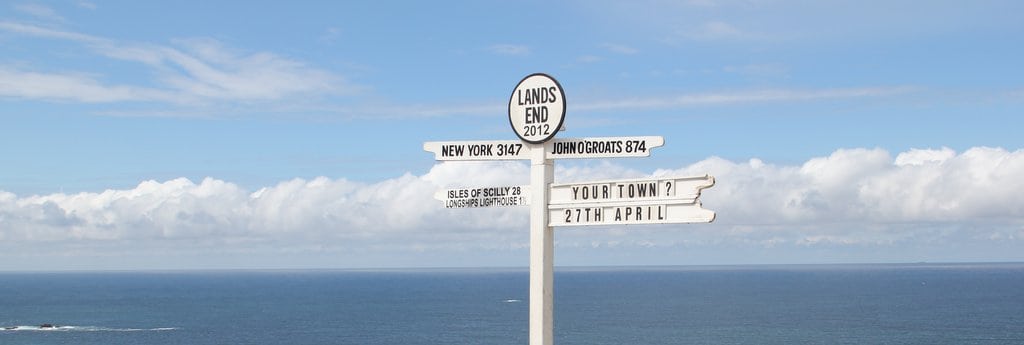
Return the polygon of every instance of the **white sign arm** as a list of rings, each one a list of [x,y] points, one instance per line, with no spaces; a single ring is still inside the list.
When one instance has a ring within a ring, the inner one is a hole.
[[[425,142],[423,145],[424,150],[430,152],[434,153],[436,160],[443,161],[471,161],[494,160],[516,160],[520,159],[524,160],[529,159],[529,154],[530,146],[516,140],[496,140],[492,141],[457,141]]]
[[[709,175],[704,176],[682,177],[672,177],[600,181],[560,184],[552,184],[550,204],[573,204],[603,202],[634,201],[685,200],[696,200],[700,195],[702,190],[713,186],[715,182],[714,177]]]

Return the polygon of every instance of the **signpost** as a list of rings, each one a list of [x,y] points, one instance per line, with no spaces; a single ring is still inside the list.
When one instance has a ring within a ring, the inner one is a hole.
[[[523,78],[513,90],[508,107],[509,123],[520,140],[425,142],[423,149],[433,153],[438,161],[530,160],[530,185],[475,188],[458,188],[439,191],[434,197],[444,202],[445,208],[464,208],[530,205],[530,266],[529,345],[553,345],[553,265],[554,243],[553,226],[623,225],[712,222],[715,218],[715,212],[702,208],[698,199],[702,190],[714,186],[714,178],[708,175],[691,177],[674,177],[553,184],[554,160],[632,157],[648,157],[651,149],[664,145],[664,139],[658,136],[552,139],[564,124],[566,105],[564,90],[558,82],[546,74],[536,73]]]
[[[714,185],[714,178],[708,175],[703,176],[668,178],[603,181],[563,184],[555,184],[551,186],[551,197],[550,204],[581,204],[599,202],[628,201],[650,201],[673,200],[685,201],[691,203],[695,202],[703,189],[708,188]]]
[[[559,83],[550,76],[540,73],[534,73],[521,80],[514,89],[508,105],[508,110],[510,123],[516,135],[526,143],[535,144],[541,144],[551,139],[562,127],[565,115],[566,103],[564,92]]]
[[[648,157],[652,148],[661,147],[664,143],[663,137],[657,136],[640,136],[636,137],[605,137],[554,139],[544,145],[533,145],[511,140],[477,141],[457,141],[425,142],[423,146],[424,150],[434,153],[436,160],[445,161],[522,160],[530,160],[529,151],[534,149],[547,150],[547,159],[584,159],[638,157]]]
[[[648,157],[652,148],[659,147],[664,144],[664,139],[659,136],[644,136],[642,137],[611,137],[564,139],[555,139],[548,149],[550,159],[570,159],[581,158],[585,159],[600,158],[641,157]]]
[[[708,188],[714,185],[714,178],[708,175],[693,177],[605,181],[552,185],[549,206],[550,226],[652,224],[711,222],[715,217],[715,212],[701,208],[698,199],[702,189]]]
[[[423,146],[425,151],[434,152],[436,160],[447,161],[464,161],[497,160],[529,159],[528,154],[528,149],[521,141],[505,140],[500,140],[496,141],[459,141],[437,142],[426,142]]]
[[[446,208],[467,208],[501,206],[512,206],[529,205],[530,199],[529,186],[505,186],[501,187],[467,188],[450,189],[439,191],[435,194],[435,198],[444,202]]]
[[[690,223],[714,221],[715,212],[701,208],[700,202],[693,203],[677,202],[665,202],[657,203],[646,202],[642,203],[604,203],[573,205],[550,205],[550,226],[557,226],[648,224]]]

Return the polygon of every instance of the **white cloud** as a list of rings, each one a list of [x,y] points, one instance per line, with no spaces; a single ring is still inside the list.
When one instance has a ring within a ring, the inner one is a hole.
[[[952,158],[956,158],[956,152],[949,148],[943,148],[938,150],[924,149],[913,149],[899,154],[896,158],[894,164],[898,166],[905,166],[909,165],[918,166],[929,164],[942,163]]]
[[[64,18],[55,12],[52,8],[38,4],[26,3],[28,4],[18,4],[13,7],[19,11],[30,15],[42,20],[54,22],[65,22]]]
[[[751,77],[758,77],[762,78],[769,77],[774,78],[785,77],[789,75],[789,69],[783,65],[773,64],[748,64],[750,65],[734,66],[727,66],[723,68],[724,72],[738,74]]]
[[[763,90],[666,95],[647,97],[636,97],[620,96],[608,101],[609,98],[595,99],[581,99],[573,103],[573,109],[577,111],[609,111],[625,109],[667,109],[713,105],[726,105],[769,102],[801,102],[821,100],[881,97],[899,95],[915,91],[916,88],[907,86],[887,87],[875,87],[797,90],[779,89],[767,89]],[[390,119],[401,118],[419,118],[453,116],[488,116],[493,113],[503,111],[501,105],[486,104],[442,105],[420,104],[401,106],[391,105],[360,108],[348,107],[325,108],[319,110],[351,118],[386,118]]]
[[[1007,92],[1004,93],[1005,97],[1011,100],[1020,101],[1024,101],[1024,89],[1017,89],[1019,90],[1014,90]]]
[[[752,34],[745,32],[733,25],[722,21],[710,21],[705,23],[697,28],[692,29],[680,33],[681,36],[694,40],[714,40],[741,39],[751,37]]]
[[[174,101],[174,95],[164,91],[132,86],[111,86],[105,85],[91,76],[82,74],[55,74],[20,71],[0,66],[0,96],[23,98],[94,103],[128,101]]]
[[[81,72],[61,73],[37,73],[9,68],[2,69],[0,96],[84,101],[89,102],[152,101],[183,103],[221,101],[274,101],[292,97],[354,92],[360,88],[345,82],[340,76],[307,65],[302,62],[267,52],[238,52],[224,46],[218,41],[206,38],[175,40],[173,45],[126,43],[101,37],[10,22],[0,22],[0,30],[41,38],[65,40],[82,44],[98,55],[113,59],[141,63],[151,68],[156,79],[152,81],[152,86],[124,85],[105,85],[98,80],[103,77]],[[19,77],[30,77],[34,83],[24,88],[19,87]],[[79,95],[84,90],[88,96]]]
[[[197,183],[182,178],[163,182],[146,181],[131,189],[67,195],[59,194],[21,197],[0,191],[0,238],[7,243],[86,241],[90,243],[155,243],[180,240],[209,241],[243,246],[252,242],[274,241],[284,246],[370,242],[424,248],[449,245],[451,238],[460,238],[459,248],[516,247],[525,241],[526,209],[518,208],[447,210],[432,196],[442,188],[527,184],[528,166],[515,162],[489,163],[440,163],[422,176],[407,175],[375,183],[362,183],[322,177],[310,180],[296,179],[252,191],[211,177]],[[843,149],[797,166],[775,165],[756,160],[734,162],[714,157],[677,169],[658,170],[648,174],[608,162],[556,170],[556,181],[567,182],[648,176],[715,175],[717,184],[701,196],[704,207],[719,213],[710,233],[686,240],[668,235],[637,238],[652,246],[688,245],[713,246],[721,242],[758,243],[767,247],[785,244],[804,246],[827,245],[887,245],[917,241],[953,243],[963,240],[1018,241],[1024,227],[1024,157],[1024,151],[979,147],[957,154],[948,149],[906,151],[894,158],[882,149]],[[620,229],[598,229],[585,232],[610,241],[622,241]]]
[[[337,117],[341,117],[349,119],[392,119],[415,118],[429,118],[451,116],[488,116],[501,111],[506,111],[502,105],[493,102],[488,104],[439,105],[433,104],[389,105],[380,105],[361,107],[326,107],[316,110],[333,114]]]
[[[1007,222],[1012,227],[1024,224],[1024,195],[1015,191],[1024,190],[1024,180],[1015,177],[1024,172],[1024,150],[1010,152],[1004,149],[978,147],[954,156],[949,149],[931,150],[913,150],[899,154],[895,160],[885,151],[880,149],[839,150],[827,157],[814,158],[799,166],[776,166],[753,160],[747,163],[736,163],[718,159],[709,159],[680,170],[659,172],[659,174],[713,172],[718,182],[715,187],[707,192],[704,203],[714,210],[716,204],[722,208],[719,219],[722,223],[752,225],[792,225],[804,228],[826,227],[844,224],[863,229],[879,226],[886,231],[897,231],[907,224],[930,224],[940,227],[944,224],[984,224],[994,222]]]
[[[342,29],[335,27],[329,27],[324,30],[324,32],[319,36],[318,41],[323,43],[330,44],[334,43],[342,37],[344,33]]]
[[[768,89],[763,90],[667,95],[647,97],[630,97],[626,96],[598,99],[581,99],[573,103],[573,109],[577,111],[608,111],[626,109],[668,109],[712,105],[725,105],[768,102],[800,102],[821,100],[884,97],[914,92],[915,88],[906,86],[888,87],[870,87],[806,90]],[[441,117],[448,116],[487,116],[496,112],[504,111],[502,105],[486,104],[443,105],[419,104],[401,106],[389,105],[360,108],[348,107],[325,108],[319,110],[343,116],[347,118],[369,118],[380,119]],[[599,125],[609,125],[607,122]]]
[[[81,43],[98,43],[107,42],[104,39],[89,35],[79,33],[50,29],[42,27],[6,21],[0,21],[0,30],[8,31],[20,34],[53,39],[59,39],[75,41]]]
[[[94,3],[90,1],[76,1],[75,3],[78,7],[87,9],[91,10],[95,10],[99,7]]]
[[[639,50],[630,46],[618,44],[607,43],[602,45],[602,47],[611,52],[626,55],[631,55],[638,54]]]
[[[165,84],[186,94],[206,99],[253,100],[274,100],[297,95],[311,95],[329,92],[345,91],[339,78],[328,72],[311,68],[300,62],[281,57],[271,53],[237,54],[224,47],[217,41],[210,39],[180,40],[183,50],[163,47],[156,49],[160,61],[153,66],[161,68],[160,75]]]
[[[673,95],[652,97],[619,98],[611,101],[582,101],[573,109],[582,110],[595,110],[599,111],[621,109],[645,109],[668,108],[705,105],[751,103],[758,102],[778,102],[809,101],[827,99],[860,98],[865,97],[881,97],[902,94],[913,91],[913,87],[863,87],[861,88],[846,88],[807,90],[768,89],[764,90]]]
[[[487,46],[487,50],[495,54],[503,55],[516,56],[528,55],[530,52],[530,48],[524,45],[508,44],[495,44],[488,47]]]
[[[475,217],[465,222],[444,220],[439,201],[432,200],[436,189],[467,181],[465,174],[478,177],[472,180],[482,186],[498,183],[497,179],[517,172],[526,176],[525,166],[518,164],[440,164],[423,176],[408,175],[372,184],[357,183],[341,179],[335,180],[322,177],[310,180],[295,179],[249,192],[230,182],[209,178],[197,183],[181,178],[164,182],[146,181],[131,189],[106,191],[97,193],[61,194],[20,197],[0,191],[0,239],[23,241],[96,240],[144,240],[210,237],[273,238],[309,238],[322,236],[333,238],[387,236],[392,233],[413,233],[419,231],[449,232],[490,223],[487,219]],[[512,211],[506,209],[489,212],[493,216]],[[446,224],[445,228],[435,229],[438,224]]]

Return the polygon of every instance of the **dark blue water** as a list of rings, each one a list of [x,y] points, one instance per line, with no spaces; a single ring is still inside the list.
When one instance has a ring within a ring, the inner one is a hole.
[[[17,328],[0,331],[0,344],[528,344],[528,275],[526,270],[469,269],[365,272],[347,271],[254,271],[143,273],[0,273],[0,326]],[[736,267],[675,267],[588,269],[556,268],[555,315],[555,344],[1024,344],[1024,264],[988,264],[980,265],[764,266]],[[38,329],[42,323],[55,324],[55,329]]]

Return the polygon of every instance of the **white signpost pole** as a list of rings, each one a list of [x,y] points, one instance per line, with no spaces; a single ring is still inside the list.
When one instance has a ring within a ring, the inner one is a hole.
[[[529,339],[529,345],[553,345],[553,294],[554,252],[554,234],[553,227],[549,225],[549,213],[547,205],[550,198],[550,186],[553,181],[554,164],[552,160],[546,157],[546,150],[543,144],[531,144],[535,148],[530,150],[531,160],[531,167],[530,240]]]
[[[562,127],[565,115],[566,104],[564,90],[556,80],[545,74],[537,73],[525,77],[514,89],[509,102],[508,111],[510,124],[518,137],[528,144],[531,163],[530,244],[530,268],[529,345],[553,345],[553,312],[554,232],[548,221],[549,211],[547,206],[550,198],[550,186],[553,181],[554,162],[546,153],[552,146],[550,141]]]

